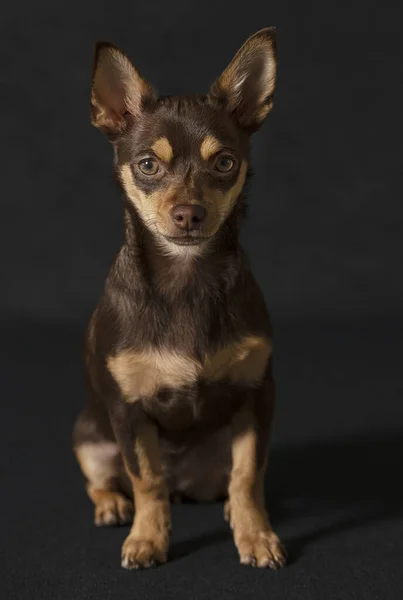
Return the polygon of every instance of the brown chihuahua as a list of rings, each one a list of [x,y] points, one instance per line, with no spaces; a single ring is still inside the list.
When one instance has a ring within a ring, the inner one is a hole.
[[[264,479],[274,402],[274,386],[271,362],[271,326],[262,294],[252,275],[237,237],[244,206],[243,190],[249,171],[250,135],[259,128],[272,107],[276,78],[276,29],[267,27],[249,38],[205,97],[161,97],[140,75],[123,52],[110,44],[100,43],[96,47],[91,99],[91,122],[107,134],[113,145],[117,175],[124,192],[125,240],[108,275],[102,299],[91,317],[86,337],[85,362],[89,402],[74,426],[74,451],[87,482],[87,492],[95,507],[96,525],[123,524],[135,520],[122,549],[122,566],[131,570],[166,562],[170,535],[170,500],[184,498],[205,502],[225,498],[224,517],[229,520],[242,564],[277,569],[285,564],[285,552],[270,523],[264,504]]]

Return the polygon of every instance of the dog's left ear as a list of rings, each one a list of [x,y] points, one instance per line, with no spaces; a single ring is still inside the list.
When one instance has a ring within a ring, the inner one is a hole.
[[[241,128],[245,129],[248,133],[252,133],[258,129],[272,108],[276,79],[277,64],[276,53],[276,31],[274,27],[269,27],[261,30],[248,39],[235,56],[233,60],[213,85],[210,91],[209,98],[213,103],[217,102],[231,112]]]

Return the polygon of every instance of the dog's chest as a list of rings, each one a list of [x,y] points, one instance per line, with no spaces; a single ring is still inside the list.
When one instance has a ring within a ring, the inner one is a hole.
[[[141,401],[146,412],[159,424],[163,431],[167,432],[168,438],[172,434],[174,439],[187,440],[187,433],[194,442],[198,432],[204,437],[207,430],[214,430],[229,423],[232,416],[247,399],[248,390],[245,386],[231,384],[225,381],[211,383],[203,382],[179,389],[168,389],[159,391],[155,396]]]
[[[225,389],[252,388],[258,386],[264,375],[271,351],[270,341],[264,336],[247,335],[220,347],[211,352],[206,352],[201,360],[176,350],[148,348],[141,350],[127,349],[114,356],[108,356],[107,365],[126,402],[134,403],[140,400],[148,406],[159,406],[162,412],[176,412],[185,414],[193,414],[197,419],[197,413],[209,410],[212,400],[216,396],[215,404],[220,404],[220,395],[225,397]]]

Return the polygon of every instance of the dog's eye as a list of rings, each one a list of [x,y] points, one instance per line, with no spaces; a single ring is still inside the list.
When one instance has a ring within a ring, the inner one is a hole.
[[[218,157],[215,163],[215,169],[219,171],[224,173],[225,172],[229,172],[234,166],[235,165],[235,161],[229,156],[224,155],[219,157]]]
[[[138,164],[138,166],[141,172],[146,175],[154,175],[158,172],[159,168],[159,166],[157,160],[151,157],[149,157],[142,159]]]

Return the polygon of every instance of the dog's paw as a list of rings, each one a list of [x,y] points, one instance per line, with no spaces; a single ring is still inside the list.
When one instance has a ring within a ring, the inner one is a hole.
[[[152,567],[166,562],[167,558],[167,549],[164,545],[156,543],[153,540],[139,539],[129,535],[125,541],[122,548],[122,567],[131,570]]]
[[[286,552],[279,539],[275,533],[271,531],[261,531],[254,534],[245,534],[238,540],[237,545],[241,564],[261,568],[270,568],[274,570],[284,567],[287,561],[287,557]]]
[[[98,526],[110,526],[127,524],[133,522],[134,508],[133,503],[122,495],[114,492],[105,492],[96,504],[95,511],[95,524]]]

